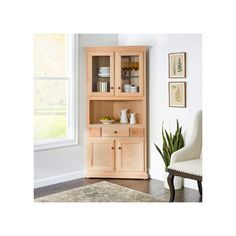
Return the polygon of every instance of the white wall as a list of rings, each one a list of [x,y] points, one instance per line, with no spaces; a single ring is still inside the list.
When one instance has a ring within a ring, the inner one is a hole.
[[[161,144],[161,125],[163,120],[165,123],[165,127],[170,130],[175,129],[176,123],[176,119],[178,119],[183,127],[183,130],[186,135],[186,142],[188,142],[191,132],[194,115],[202,106],[202,38],[200,34],[149,34],[123,35],[119,35],[119,45],[146,45],[150,47],[149,52],[149,64],[148,68],[149,76],[148,80],[149,90],[149,154],[149,172],[152,178],[163,180],[164,172],[164,166],[160,157],[155,149],[153,143]],[[168,53],[172,52],[187,52],[187,79],[168,79]],[[187,108],[170,108],[168,105],[168,81],[187,81]],[[197,188],[196,181],[186,180],[185,182],[185,186],[193,188]]]
[[[112,34],[84,34],[79,36],[79,94],[79,99],[78,103],[79,109],[79,144],[74,146],[67,147],[48,150],[42,151],[36,151],[34,154],[34,186],[39,187],[84,177],[85,173],[86,165],[86,107],[86,75],[85,54],[84,47],[89,46],[117,46],[118,42],[118,35]]]

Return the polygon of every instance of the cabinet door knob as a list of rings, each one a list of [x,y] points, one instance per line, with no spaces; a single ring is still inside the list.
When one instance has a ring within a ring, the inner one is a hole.
[[[121,89],[121,87],[118,87],[118,89]]]
[[[114,147],[111,148],[114,149]]]
[[[110,89],[114,89],[114,87],[110,87]]]
[[[115,134],[117,134],[117,131],[114,131]]]
[[[118,147],[118,149],[123,149],[120,147]]]

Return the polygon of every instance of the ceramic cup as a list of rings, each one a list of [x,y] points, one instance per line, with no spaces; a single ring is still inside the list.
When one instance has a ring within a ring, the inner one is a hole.
[[[138,87],[134,85],[133,84],[130,88],[130,92],[134,93],[138,92]]]
[[[124,84],[124,92],[130,92],[131,88],[131,85],[129,84]]]

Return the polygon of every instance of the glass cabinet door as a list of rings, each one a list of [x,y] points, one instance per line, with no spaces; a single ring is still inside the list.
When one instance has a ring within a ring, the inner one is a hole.
[[[110,96],[114,95],[114,53],[112,52],[106,52],[108,53],[100,52],[102,53],[96,52],[97,53],[92,52],[88,54],[88,74],[89,96]]]
[[[143,96],[143,89],[144,73],[143,52],[126,52],[122,53],[118,52],[116,54],[116,95],[121,96]]]

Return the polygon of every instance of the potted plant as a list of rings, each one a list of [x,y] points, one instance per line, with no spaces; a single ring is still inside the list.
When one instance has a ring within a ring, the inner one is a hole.
[[[166,130],[163,129],[163,123],[162,126],[162,137],[163,141],[162,150],[154,143],[155,146],[161,156],[163,160],[165,165],[165,169],[164,184],[165,188],[169,189],[169,187],[167,181],[168,172],[167,169],[170,163],[172,153],[184,147],[184,142],[182,134],[182,127],[179,127],[179,123],[177,119],[177,128],[174,135],[170,132],[169,134]],[[175,177],[174,179],[174,183],[175,189],[179,189],[182,188],[182,178],[180,177]]]

